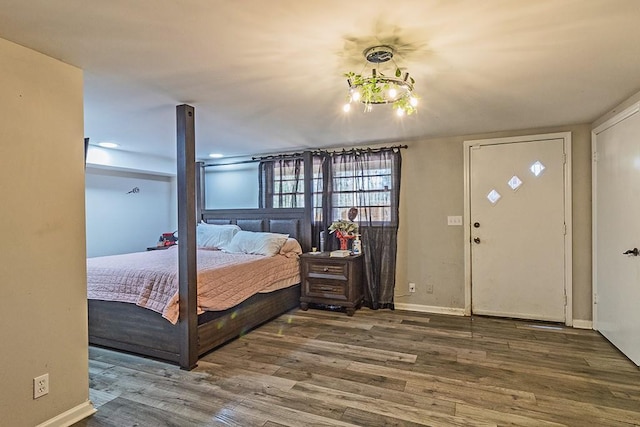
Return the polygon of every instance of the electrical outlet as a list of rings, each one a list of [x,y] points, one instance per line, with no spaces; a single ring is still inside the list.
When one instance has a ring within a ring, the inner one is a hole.
[[[33,379],[33,384],[34,388],[33,392],[34,396],[33,398],[36,399],[49,393],[49,373],[42,375]]]
[[[411,283],[413,282],[409,283],[409,291],[410,293],[414,293],[416,289],[414,288],[416,287],[415,283]]]
[[[433,292],[433,284],[429,283],[426,286],[426,291],[428,294],[432,294]]]

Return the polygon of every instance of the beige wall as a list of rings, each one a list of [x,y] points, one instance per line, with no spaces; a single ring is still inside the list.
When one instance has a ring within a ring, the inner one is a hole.
[[[463,227],[447,226],[447,215],[463,215],[463,141],[468,140],[572,131],[573,233],[573,319],[591,320],[591,157],[590,124],[580,125],[431,139],[407,142],[409,148],[403,153],[397,278],[395,296],[395,303],[450,309],[464,309],[464,262]],[[408,282],[415,282],[417,286],[416,293],[408,294]],[[425,288],[428,283],[433,285],[433,294],[428,294]]]
[[[75,413],[92,408],[88,402],[88,348],[87,343],[84,198],[82,74],[81,70],[22,47],[0,39],[0,219],[3,243],[0,247],[0,310],[2,322],[0,326],[0,424],[10,426],[35,426],[76,408]],[[50,394],[33,400],[33,378],[45,373],[50,375]]]

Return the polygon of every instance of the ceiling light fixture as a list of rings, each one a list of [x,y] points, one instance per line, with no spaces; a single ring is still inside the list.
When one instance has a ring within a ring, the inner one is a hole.
[[[217,153],[213,153],[209,154],[209,157],[212,158],[223,158],[224,156],[223,154]]]
[[[391,104],[398,116],[410,115],[417,111],[418,100],[413,92],[415,81],[407,72],[402,72],[393,59],[394,51],[392,47],[384,45],[367,48],[363,53],[367,62],[360,74],[349,72],[345,74],[349,87],[347,102],[343,107],[344,112],[350,112],[352,103],[359,102],[364,104],[364,112],[371,112],[374,104]],[[391,61],[396,68],[391,70],[392,76],[383,73],[381,65]],[[370,75],[366,74],[367,66],[371,67]]]

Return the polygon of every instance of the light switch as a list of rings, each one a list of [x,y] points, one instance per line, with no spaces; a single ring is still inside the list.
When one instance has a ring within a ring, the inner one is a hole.
[[[447,224],[450,226],[462,226],[462,216],[448,216],[447,219]]]

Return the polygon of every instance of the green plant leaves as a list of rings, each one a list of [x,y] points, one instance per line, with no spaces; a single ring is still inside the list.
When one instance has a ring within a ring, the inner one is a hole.
[[[364,77],[360,74],[349,72],[343,75],[349,79],[350,88],[358,91],[360,95],[359,101],[365,104],[377,104],[388,103],[391,101],[386,97],[386,93],[391,89],[395,87],[399,89],[405,83],[401,82],[397,83],[379,73],[370,77]],[[401,109],[408,115],[412,114],[417,111],[416,107],[411,104],[411,93],[405,93],[395,100],[392,104],[395,109]],[[402,74],[400,69],[396,67],[395,74],[396,78],[400,78]],[[415,84],[415,80],[410,76],[411,85]]]
[[[341,219],[335,221],[330,225],[328,229],[330,234],[338,230],[342,232],[348,234],[355,233],[359,230],[358,224],[351,221]]]
[[[403,109],[405,114],[410,115],[416,112],[418,110],[411,103],[410,97],[404,97],[399,99],[393,103],[393,108],[396,109]]]

